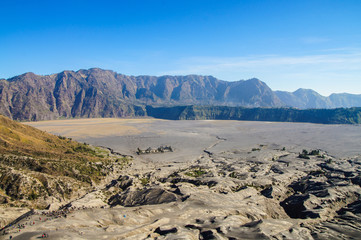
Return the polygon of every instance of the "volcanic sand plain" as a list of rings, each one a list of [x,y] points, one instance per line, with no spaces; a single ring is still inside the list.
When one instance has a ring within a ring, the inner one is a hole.
[[[320,239],[341,238],[350,239],[361,234],[360,215],[351,209],[359,204],[361,192],[360,186],[361,125],[329,125],[302,123],[290,123],[204,120],[194,121],[174,121],[151,119],[76,119],[25,123],[48,132],[68,137],[94,145],[111,147],[114,151],[134,156],[131,165],[122,172],[120,177],[104,188],[100,187],[93,192],[71,203],[73,207],[86,207],[68,214],[67,218],[56,218],[45,221],[38,221],[39,215],[34,215],[26,221],[36,221],[36,226],[28,227],[20,232],[13,232],[14,239],[36,239],[44,232],[50,233],[49,239],[272,239]],[[173,148],[173,152],[137,155],[137,149],[155,148],[167,145]],[[298,157],[303,148],[308,151],[317,150],[320,154],[303,159]]]
[[[178,150],[172,154],[162,156],[158,155],[150,158],[157,161],[171,161],[175,159],[188,161],[191,153],[202,153],[204,149],[217,141],[217,137],[227,139],[214,147],[212,151],[219,151],[233,149],[241,149],[245,150],[260,144],[272,144],[286,147],[299,152],[304,148],[321,149],[339,157],[347,157],[361,154],[361,125],[331,125],[304,123],[267,122],[245,121],[213,120],[196,120],[174,121],[154,119],[128,119],[106,118],[59,120],[50,121],[30,122],[26,124],[56,135],[70,137],[78,141],[100,146],[106,146],[125,154],[134,154],[137,148],[157,147],[161,145],[170,145]]]

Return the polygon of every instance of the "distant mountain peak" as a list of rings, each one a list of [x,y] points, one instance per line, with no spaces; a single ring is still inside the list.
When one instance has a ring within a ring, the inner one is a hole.
[[[33,78],[37,76],[40,76],[35,74],[36,73],[31,72],[27,72],[18,76],[16,76],[10,79],[16,79],[20,77],[29,78]]]
[[[315,96],[324,97],[322,96],[318,93],[315,91],[311,89],[308,89],[300,88],[293,92],[294,95],[301,96]]]
[[[262,81],[257,78],[252,78],[245,81],[255,82],[264,83]]]

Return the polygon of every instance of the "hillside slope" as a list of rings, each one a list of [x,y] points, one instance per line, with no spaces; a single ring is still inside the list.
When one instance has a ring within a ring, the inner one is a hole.
[[[109,174],[115,170],[123,167],[130,159],[119,155],[112,155],[109,150],[91,146],[86,144],[76,142],[70,139],[59,136],[55,136],[28,126],[13,121],[0,115],[0,204],[6,204],[10,206],[26,206],[43,208],[54,202],[61,202],[86,192],[98,184]]]

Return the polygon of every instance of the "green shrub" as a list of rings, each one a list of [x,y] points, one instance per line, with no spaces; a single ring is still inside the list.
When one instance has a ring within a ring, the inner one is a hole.
[[[302,153],[301,152],[298,156],[298,158],[309,159],[311,158],[309,156]]]
[[[141,178],[140,180],[142,185],[144,186],[148,184],[150,182],[149,178]]]
[[[73,151],[75,152],[84,153],[88,153],[92,155],[96,156],[96,152],[92,149],[89,147],[88,146],[79,144],[78,146],[74,147],[73,146]]]
[[[307,155],[315,155],[315,156],[319,155],[319,150],[313,150]]]
[[[319,150],[311,150],[309,153],[307,150],[303,149],[302,151],[303,152],[299,154],[298,158],[309,159],[311,158],[309,157],[310,155],[315,156],[319,156]]]
[[[35,200],[40,196],[37,194],[33,191],[29,194],[28,199],[29,200]]]
[[[233,172],[229,174],[229,177],[233,178],[237,178],[237,176],[236,172]]]
[[[206,171],[201,169],[201,168],[197,169],[196,169],[185,173],[185,175],[192,177],[199,177],[207,173]]]

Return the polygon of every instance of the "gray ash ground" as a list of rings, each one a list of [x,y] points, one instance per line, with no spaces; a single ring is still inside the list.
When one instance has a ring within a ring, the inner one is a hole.
[[[49,239],[260,239],[358,239],[361,235],[360,207],[361,185],[361,126],[225,121],[166,121],[151,120],[140,123],[128,121],[126,125],[141,128],[142,132],[134,134],[82,138],[78,136],[67,136],[96,145],[108,146],[121,153],[135,156],[131,166],[119,173],[119,177],[68,205],[82,209],[68,213],[67,218],[56,218],[46,221],[37,221],[35,225],[12,233],[15,239],[37,239],[45,230],[49,235]],[[135,154],[137,149],[155,148],[164,145],[171,145],[175,152],[140,155]],[[35,214],[31,218],[36,220],[40,215]],[[308,154],[300,154],[304,148]],[[0,239],[7,239],[9,235],[0,237]],[[102,128],[101,124],[94,126]]]

